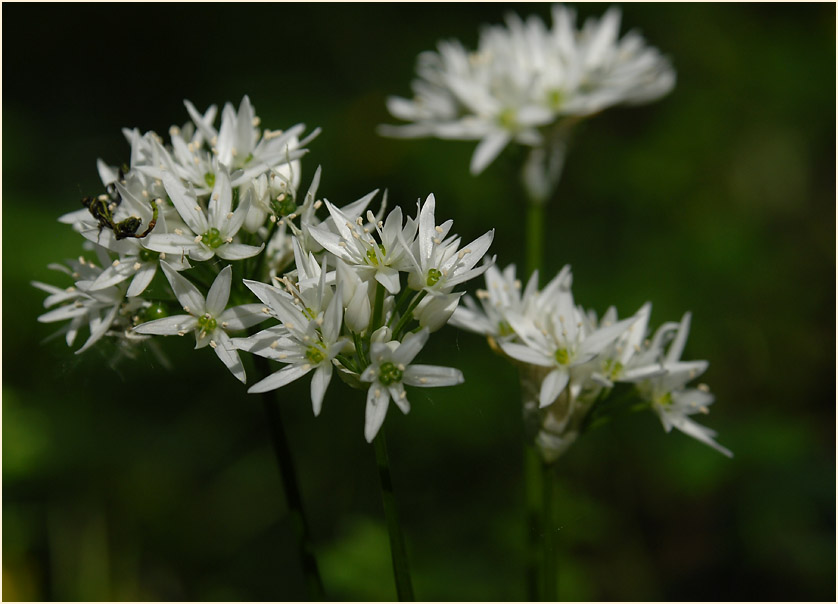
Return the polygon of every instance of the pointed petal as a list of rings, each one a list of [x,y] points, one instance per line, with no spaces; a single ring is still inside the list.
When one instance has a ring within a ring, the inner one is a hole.
[[[496,158],[511,140],[511,133],[504,131],[496,131],[483,138],[477,146],[471,160],[470,170],[472,175],[478,175]]]
[[[553,403],[566,386],[569,380],[569,373],[566,369],[558,368],[549,373],[544,379],[541,386],[539,397],[539,407],[543,408]]]
[[[226,307],[229,298],[232,281],[232,267],[229,265],[222,269],[215,279],[207,295],[205,310],[214,317],[220,316]]]
[[[365,415],[365,427],[364,432],[366,440],[371,443],[377,434],[385,419],[389,403],[390,395],[389,390],[377,383],[373,383],[370,387],[368,391]]]
[[[428,339],[429,335],[429,330],[424,328],[417,332],[408,334],[396,350],[392,355],[393,362],[398,365],[399,364],[409,365],[424,346]]]
[[[332,375],[332,366],[331,362],[327,361],[320,364],[315,371],[311,383],[311,394],[313,410],[315,416],[319,416],[321,409],[324,396]]]
[[[205,299],[196,286],[182,276],[165,262],[161,262],[161,266],[178,300],[184,309],[190,314],[197,316],[205,313]]]
[[[257,324],[271,317],[270,315],[263,312],[264,304],[249,304],[232,307],[225,310],[218,316],[219,323],[223,324],[223,328],[228,331],[233,331],[242,330]]]
[[[290,365],[274,373],[255,384],[248,389],[248,393],[261,393],[279,388],[299,378],[308,373],[312,369],[311,365],[299,364]]]
[[[151,335],[176,335],[180,332],[194,330],[197,325],[197,320],[192,315],[176,315],[141,323],[132,329],[137,333]]]
[[[211,344],[216,343],[213,347],[215,352],[218,357],[239,381],[246,384],[246,374],[239,355],[231,340],[223,330],[217,328],[212,335]]]
[[[408,366],[404,371],[403,382],[408,385],[420,387],[439,387],[456,385],[464,382],[463,374],[457,369],[448,367],[416,364]]]

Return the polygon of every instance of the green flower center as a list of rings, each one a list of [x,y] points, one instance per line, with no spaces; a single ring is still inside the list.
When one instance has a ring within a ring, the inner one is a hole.
[[[272,200],[271,205],[274,214],[282,216],[287,216],[297,211],[297,205],[292,196],[286,194],[282,194],[276,199]]]
[[[213,188],[215,183],[216,178],[215,174],[211,172],[208,172],[204,174],[204,180],[207,185],[209,188]]]
[[[379,366],[379,377],[378,375],[379,382],[385,386],[388,386],[396,382],[400,382],[403,376],[403,371],[398,368],[397,366],[390,362],[385,362]]]
[[[548,103],[553,110],[559,109],[562,105],[565,99],[565,95],[562,91],[557,89],[550,92],[548,96]]]
[[[201,236],[201,241],[209,247],[214,249],[220,246],[225,243],[220,234],[220,231],[216,228],[211,228]]]
[[[568,350],[564,348],[560,348],[555,352],[554,356],[556,360],[559,364],[564,365],[568,364],[570,357]]]
[[[514,334],[514,330],[508,322],[504,321],[500,321],[498,325],[498,332],[500,336],[506,336]]]
[[[605,361],[603,369],[607,377],[612,379],[616,379],[622,372],[624,368],[623,364],[621,362],[611,359]]]
[[[378,257],[376,253],[374,248],[370,247],[366,252],[366,256],[370,264],[377,266],[379,265]],[[378,248],[383,259],[386,253],[386,250],[383,244],[378,244]]]
[[[326,357],[323,350],[317,346],[309,346],[306,351],[305,355],[307,359],[311,364],[316,365],[322,362]]]
[[[669,406],[673,404],[673,400],[671,392],[668,392],[657,398],[656,397],[655,402],[656,403],[663,406]]]
[[[198,318],[198,324],[202,332],[207,333],[214,331],[217,327],[217,320],[207,313]]]
[[[508,130],[512,130],[516,128],[517,123],[515,111],[512,109],[504,109],[497,118],[501,127]]]
[[[426,281],[428,286],[434,286],[439,281],[443,274],[438,269],[432,268],[428,270],[427,281]]]

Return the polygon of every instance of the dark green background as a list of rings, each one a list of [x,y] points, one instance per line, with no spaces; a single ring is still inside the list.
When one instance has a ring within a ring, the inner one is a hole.
[[[166,133],[169,125],[186,122],[185,97],[201,108],[249,94],[265,128],[282,128],[300,121],[324,128],[304,163],[304,183],[323,165],[322,194],[340,206],[380,186],[412,213],[417,198],[435,193],[439,217],[454,217],[456,231],[470,239],[493,227],[499,263],[523,262],[523,210],[514,151],[507,152],[479,178],[466,172],[474,143],[380,139],[374,126],[390,121],[383,102],[388,94],[408,95],[416,54],[451,36],[474,46],[479,24],[499,22],[508,10],[549,17],[549,5],[411,4],[341,5],[3,5],[3,599],[295,600],[307,597],[260,406],[206,349],[195,353],[185,338],[162,341],[175,367],[167,371],[151,354],[117,362],[105,344],[77,357],[60,341],[41,343],[58,326],[37,324],[44,294],[28,285],[34,279],[59,283],[46,264],[79,255],[81,239],[55,219],[100,189],[94,160],[118,164],[129,158],[122,126]],[[835,5],[631,4],[624,6],[624,30],[636,28],[673,59],[679,79],[673,94],[649,106],[611,109],[577,129],[559,193],[547,213],[547,273],[572,263],[576,301],[601,312],[612,303],[626,316],[651,299],[653,326],[694,311],[686,357],[711,361],[705,377],[718,399],[705,422],[736,455],[732,461],[679,433],[665,434],[651,413],[599,428],[576,444],[558,466],[560,598],[579,600],[835,600]],[[428,344],[423,361],[460,367],[468,380],[461,387],[409,393],[414,408],[406,418],[392,407],[386,425],[417,597],[430,600],[521,600],[524,595],[520,412],[515,373],[477,337],[445,328]],[[328,594],[334,600],[395,598],[372,449],[363,441],[363,397],[334,381],[319,419],[312,418],[307,379],[279,391]],[[601,15],[607,5],[582,5],[581,15]]]

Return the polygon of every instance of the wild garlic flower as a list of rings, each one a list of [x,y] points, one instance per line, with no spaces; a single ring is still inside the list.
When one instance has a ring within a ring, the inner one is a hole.
[[[429,365],[411,364],[428,340],[429,332],[426,328],[418,332],[407,334],[402,342],[390,340],[387,327],[383,328],[373,335],[370,353],[370,363],[359,377],[361,382],[371,383],[367,392],[364,435],[367,441],[372,442],[384,422],[391,398],[404,414],[409,412],[410,406],[404,386],[431,387],[449,386],[463,383],[464,379],[462,374],[458,369]]]
[[[235,306],[227,308],[232,284],[232,267],[228,265],[219,272],[205,297],[196,286],[163,261],[161,265],[174,293],[186,314],[165,317],[142,323],[134,328],[135,333],[150,335],[176,335],[183,336],[192,331],[196,336],[196,350],[210,345],[219,358],[237,379],[244,383],[246,379],[245,371],[240,358],[227,332],[242,330],[266,320],[269,316],[264,312],[262,304],[251,304]]]
[[[119,314],[125,295],[125,284],[94,289],[91,287],[102,274],[102,269],[82,256],[77,260],[68,261],[68,266],[53,263],[49,267],[71,276],[75,281],[73,285],[64,289],[49,284],[33,281],[32,285],[50,294],[44,301],[44,306],[50,310],[37,318],[39,322],[48,323],[70,320],[69,324],[57,333],[64,333],[67,345],[72,347],[81,328],[86,326],[91,333],[85,343],[75,354],[79,354],[88,349],[119,323]]]
[[[186,225],[185,229],[174,229],[172,233],[162,234],[152,234],[147,245],[152,250],[173,255],[187,256],[198,261],[206,261],[216,256],[229,261],[249,258],[260,253],[264,247],[264,242],[259,247],[233,241],[240,229],[248,212],[250,204],[249,197],[242,199],[235,210],[232,209],[232,189],[229,178],[224,168],[218,168],[207,211],[198,201],[195,191],[169,173],[164,174],[163,179],[164,185],[171,200]]]
[[[596,314],[575,304],[570,289],[573,277],[566,266],[542,291],[537,288],[537,272],[521,293],[521,282],[515,279],[515,266],[511,265],[502,272],[491,266],[485,274],[487,289],[478,291],[480,306],[470,297],[455,311],[451,321],[455,326],[487,336],[492,347],[520,368],[526,424],[533,426],[533,438],[546,461],[554,461],[594,421],[620,409],[652,408],[660,417],[667,432],[674,427],[728,455],[729,451],[712,440],[715,433],[689,419],[688,415],[707,412],[707,407],[713,399],[704,384],[693,390],[685,386],[707,368],[707,361],[680,362],[689,327],[690,315],[686,314],[681,323],[665,323],[647,340],[651,304],[646,303],[630,318],[619,320],[613,306],[598,321]],[[615,403],[613,394],[618,383],[632,393],[625,401]]]
[[[559,4],[552,7],[553,28],[548,28],[541,19],[531,15],[526,21],[513,14],[507,17],[505,26],[489,26],[482,29],[476,51],[469,51],[458,41],[440,42],[437,50],[419,54],[416,71],[419,77],[412,83],[414,98],[389,97],[387,105],[392,116],[412,123],[406,125],[381,127],[382,134],[399,137],[429,137],[480,141],[471,159],[471,173],[479,174],[512,142],[542,150],[554,147],[553,130],[568,118],[586,117],[616,104],[650,102],[666,94],[674,86],[675,74],[669,62],[655,49],[648,46],[639,34],[631,32],[619,39],[620,11],[613,7],[600,19],[589,18],[580,30],[575,29],[575,12]]]
[[[301,123],[283,131],[261,130],[249,99],[245,96],[236,112],[230,104],[224,105],[218,130],[214,124],[219,111],[214,105],[202,114],[186,100],[191,122],[169,128],[169,144],[155,133],[126,128],[122,131],[130,146],[130,160],[117,168],[98,159],[97,168],[105,192],[83,198],[80,208],[58,218],[84,237],[84,249],[95,252],[97,262],[81,257],[65,270],[75,281],[67,291],[41,282],[33,284],[49,294],[45,303],[50,311],[41,317],[42,322],[70,320],[64,331],[71,346],[80,330],[89,329],[91,333],[80,353],[106,336],[116,336],[126,348],[152,336],[184,331],[195,331],[199,348],[212,344],[217,354],[239,379],[245,379],[237,351],[230,345],[226,330],[241,329],[269,317],[263,313],[246,315],[247,304],[228,309],[219,306],[223,289],[224,304],[235,288],[235,300],[255,299],[239,279],[231,283],[229,267],[219,272],[218,259],[239,267],[246,278],[262,279],[276,268],[272,258],[263,257],[267,243],[287,227],[298,209],[296,198],[305,146],[319,131],[306,136]],[[169,318],[173,298],[192,309],[188,314]],[[309,220],[318,205],[311,194],[304,204]],[[206,290],[213,292],[200,306],[197,302]]]

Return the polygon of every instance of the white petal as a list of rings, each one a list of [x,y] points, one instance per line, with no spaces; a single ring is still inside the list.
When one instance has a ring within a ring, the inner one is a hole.
[[[312,376],[311,387],[311,394],[313,410],[315,416],[319,416],[321,409],[324,396],[331,379],[332,373],[332,363],[327,361],[319,365]]]
[[[182,276],[165,262],[161,262],[161,266],[180,304],[191,314],[197,316],[205,313],[205,299],[196,286]]]
[[[215,279],[207,295],[205,310],[214,317],[218,317],[224,310],[229,299],[232,280],[232,267],[229,265],[222,269]]]
[[[539,407],[543,408],[553,403],[568,383],[569,379],[569,373],[566,369],[560,368],[549,373],[544,379],[541,386],[539,397]]]
[[[470,170],[473,175],[478,175],[496,158],[511,140],[511,134],[505,131],[497,131],[491,133],[482,139],[476,148],[472,157],[471,162]]]
[[[126,293],[127,298],[128,297],[138,296],[146,289],[153,279],[157,271],[157,262],[150,262],[148,263],[144,263],[136,273]]]
[[[110,327],[114,319],[119,308],[119,305],[112,307],[103,319],[91,322],[91,332],[89,338],[81,348],[75,352],[79,354],[86,350],[102,337]]]
[[[423,327],[419,332],[413,333],[409,333],[404,339],[397,349],[393,352],[392,357],[393,363],[397,364],[409,365],[415,357],[421,350],[427,341],[429,336],[429,330]]]
[[[133,328],[134,331],[141,334],[156,335],[175,335],[182,331],[191,331],[197,327],[197,320],[192,315],[176,315],[141,323]]]
[[[226,260],[233,261],[240,260],[258,255],[264,247],[264,243],[258,247],[249,245],[233,243],[220,245],[215,251],[215,255]]]
[[[377,383],[373,383],[368,390],[367,401],[365,413],[365,425],[364,432],[366,440],[371,443],[377,434],[385,419],[389,403],[390,394],[388,389]]]
[[[241,305],[229,308],[218,316],[218,322],[225,324],[224,329],[228,331],[235,331],[244,329],[257,324],[271,317],[262,311],[265,305],[259,304],[249,304],[247,305]]]
[[[379,267],[375,274],[375,279],[391,294],[397,294],[400,290],[399,273],[400,272],[393,268],[384,266],[386,267]]]
[[[180,179],[168,172],[163,175],[162,180],[167,193],[181,216],[186,223],[195,233],[200,234],[205,233],[208,229],[208,225],[206,217],[203,211],[198,204],[195,192],[185,187]]]
[[[405,414],[409,413],[410,409],[410,404],[407,398],[404,386],[401,382],[397,382],[388,386],[390,396],[402,412]]]
[[[500,346],[506,354],[513,358],[522,362],[545,367],[553,367],[555,364],[555,360],[545,355],[526,346],[518,344],[506,342],[499,342]]]
[[[304,364],[294,364],[286,367],[274,373],[255,384],[248,389],[248,393],[261,393],[279,388],[301,377],[311,371],[312,366]]]
[[[233,345],[230,338],[221,329],[217,329],[210,336],[215,343],[214,350],[219,359],[224,363],[234,376],[243,383],[246,383],[246,375],[238,352]]]
[[[411,386],[426,387],[439,387],[456,385],[465,382],[461,372],[454,368],[429,365],[423,365],[417,364],[408,366],[404,371],[403,382]]]

